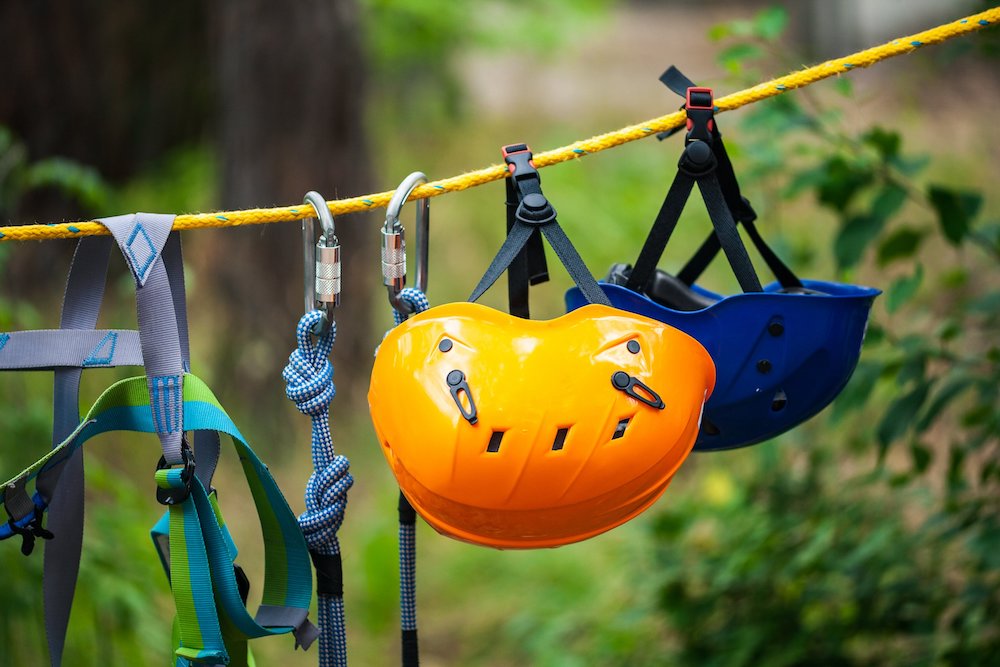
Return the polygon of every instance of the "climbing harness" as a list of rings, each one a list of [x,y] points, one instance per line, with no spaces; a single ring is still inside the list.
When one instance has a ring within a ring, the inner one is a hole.
[[[894,39],[884,44],[808,67],[714,100],[719,112],[729,111],[827,79],[867,67],[886,59],[915,52],[919,49],[977,31],[1000,22],[1000,6],[914,34]],[[675,112],[537,154],[534,163],[541,168],[576,159],[681,127],[685,121],[684,112]],[[296,206],[179,215],[173,227],[178,230],[263,224],[301,220],[311,216],[308,208]],[[107,233],[95,222],[56,223],[0,227],[0,241],[11,241],[68,238]],[[505,178],[509,172],[504,164],[491,166],[428,183],[414,190],[412,198],[427,198],[467,189]],[[370,210],[386,206],[395,192],[391,190],[327,202],[331,212],[337,215]]]
[[[633,268],[626,264],[616,264],[600,287],[615,306],[677,327],[700,341],[713,357],[718,375],[716,389],[706,406],[696,450],[720,450],[755,444],[785,432],[821,411],[846,385],[858,361],[870,307],[880,291],[869,287],[799,279],[764,241],[755,224],[756,214],[740,190],[714,117],[712,89],[697,87],[673,66],[660,79],[675,92],[686,97],[687,133],[678,171]],[[695,184],[699,188],[715,230],[676,277],[656,267]],[[744,293],[723,297],[694,284],[721,247]],[[763,288],[737,231],[739,221],[778,281]],[[565,296],[569,310],[585,305],[585,296],[572,288]]]
[[[428,276],[430,209],[427,199],[418,200],[416,218],[417,259],[416,264],[416,288],[406,288],[406,255],[404,229],[399,217],[402,206],[419,184],[427,182],[427,176],[421,172],[412,172],[399,184],[387,208],[386,219],[382,232],[382,267],[384,283],[387,287],[389,302],[393,309],[394,326],[398,326],[411,315],[423,312],[431,306],[426,296]],[[397,507],[399,525],[398,534],[400,593],[401,655],[403,667],[417,667],[419,663],[416,605],[416,512],[400,489]]]
[[[438,532],[464,541],[500,548],[551,547],[582,540],[613,528],[640,513],[660,496],[694,443],[702,407],[714,384],[714,369],[708,353],[691,337],[659,322],[612,308],[557,222],[555,211],[544,195],[528,147],[520,143],[503,149],[517,203],[509,235],[469,300],[476,300],[525,250],[524,261],[531,268],[530,237],[541,233],[591,304],[551,321],[527,320],[470,302],[436,306],[406,319],[387,334],[376,355],[369,392],[370,413],[384,454],[407,500]]]
[[[286,394],[300,412],[310,417],[312,426],[311,452],[314,470],[307,481],[305,495],[306,511],[297,518],[317,573],[317,581],[320,667],[345,667],[347,663],[347,647],[344,615],[342,561],[337,533],[344,519],[348,492],[353,484],[347,457],[336,453],[330,430],[330,404],[336,392],[333,380],[333,368],[329,358],[337,334],[333,311],[339,301],[341,286],[340,246],[336,238],[333,218],[320,195],[313,191],[306,194],[305,202],[313,206],[323,231],[318,240],[313,239],[312,220],[303,223],[306,312],[296,327],[297,349],[292,352],[282,375],[286,383]]]
[[[30,552],[33,539],[55,534],[46,551],[46,587],[50,576],[61,586],[46,594],[46,625],[52,665],[61,665],[66,625],[75,585],[82,531],[82,512],[67,511],[67,501],[82,497],[82,447],[91,437],[111,430],[156,433],[163,453],[155,473],[157,499],[169,509],[153,530],[153,538],[170,581],[177,612],[174,629],[176,664],[249,665],[248,638],[292,632],[304,638],[310,626],[306,618],[311,595],[311,573],[305,543],[291,512],[265,465],[261,463],[205,384],[189,373],[186,314],[179,236],[170,232],[174,216],[135,214],[101,220],[115,236],[135,280],[139,331],[94,330],[111,243],[107,237],[80,240],[70,273],[60,330],[7,333],[0,336],[0,369],[53,369],[56,373],[54,446],[47,454],[2,486],[2,501],[10,519],[0,537],[23,536],[22,551]],[[261,606],[253,617],[244,606],[249,582],[235,563],[236,550],[218,506],[211,480],[218,457],[218,432],[230,435],[237,449],[262,527],[266,564]],[[146,376],[119,381],[105,391],[81,421],[77,411],[80,373],[84,368],[144,365]],[[48,529],[41,527],[46,508],[51,513]],[[187,444],[186,432],[194,432],[194,450]]]

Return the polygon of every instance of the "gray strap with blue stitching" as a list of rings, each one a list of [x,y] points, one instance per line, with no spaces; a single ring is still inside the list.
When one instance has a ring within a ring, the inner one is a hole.
[[[143,362],[138,332],[126,330],[96,330],[84,331],[64,329],[15,332],[0,335],[0,370],[45,370],[59,368],[88,368],[130,366],[142,366]]]

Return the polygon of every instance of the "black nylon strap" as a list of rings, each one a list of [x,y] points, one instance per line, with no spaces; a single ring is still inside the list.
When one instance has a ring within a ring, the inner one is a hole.
[[[529,286],[530,282],[527,246],[524,247],[516,255],[508,267],[508,295],[509,311],[511,315],[526,319],[530,317],[529,302]],[[518,204],[517,194],[514,186],[513,179],[509,178],[506,181],[506,231],[509,237],[512,230],[516,225],[516,211]],[[532,234],[532,238],[538,237],[536,234]]]
[[[317,575],[316,589],[318,594],[339,597],[343,597],[343,579],[341,554],[328,555],[310,551],[310,555]]]
[[[540,228],[546,239],[554,250],[575,283],[590,303],[611,306],[610,300],[600,288],[573,245],[562,229],[557,223],[553,222]]]
[[[643,292],[653,275],[693,188],[695,182],[693,178],[679,170],[671,185],[625,285],[627,289],[637,292]]]
[[[419,655],[417,630],[401,630],[402,659],[402,667],[419,667]]]
[[[535,230],[523,224],[515,224],[468,300],[473,303],[480,298],[485,291],[489,289],[503,273],[515,260],[519,253]]]
[[[736,222],[743,224],[756,248],[772,273],[784,288],[802,287],[801,281],[770,247],[755,228],[756,213],[747,200],[741,194],[734,170],[716,123],[713,135],[714,139],[712,148],[718,164],[716,173],[727,204]],[[687,285],[693,284],[716,256],[721,247],[718,239],[713,232],[705,241],[676,276]]]
[[[401,525],[415,525],[416,521],[416,514],[415,510],[404,495],[400,490],[398,502],[398,520]]]
[[[761,292],[762,288],[745,247],[740,238],[730,210],[726,203],[717,178],[714,172],[698,180],[698,185],[717,236],[741,287],[744,292]]]

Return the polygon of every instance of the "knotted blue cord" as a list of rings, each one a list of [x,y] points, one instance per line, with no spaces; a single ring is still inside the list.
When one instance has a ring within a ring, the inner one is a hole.
[[[343,522],[348,492],[353,483],[347,457],[336,454],[330,432],[329,405],[334,396],[333,369],[329,357],[336,335],[335,322],[314,343],[313,334],[314,326],[322,321],[323,313],[317,310],[305,314],[298,323],[296,334],[298,347],[291,355],[282,375],[287,384],[286,393],[300,411],[312,419],[312,458],[314,469],[307,482],[305,494],[306,511],[297,518],[311,553],[323,556],[339,556],[340,549],[337,532]],[[347,667],[347,648],[342,595],[318,593],[319,653],[319,667]]]
[[[404,644],[407,633],[412,634],[414,644],[412,660],[416,661],[416,632],[417,628],[416,605],[416,546],[415,523],[406,523],[401,520],[399,526],[399,554],[401,629],[404,634]],[[430,307],[429,301],[423,292],[415,288],[404,288],[399,294],[398,298],[410,306],[413,314],[423,312]],[[408,318],[410,314],[405,314],[393,309],[394,322],[397,326]],[[407,650],[404,645],[404,665],[407,659]],[[406,502],[402,496],[400,502]]]

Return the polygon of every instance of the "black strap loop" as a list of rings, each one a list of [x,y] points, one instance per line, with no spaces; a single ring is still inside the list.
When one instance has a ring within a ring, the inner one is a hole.
[[[744,292],[762,292],[759,279],[736,227],[737,223],[742,222],[757,250],[783,287],[788,288],[802,287],[802,283],[791,270],[766,243],[755,226],[756,214],[751,205],[741,194],[732,164],[715,121],[711,95],[699,87],[672,65],[659,79],[672,91],[685,97],[688,116],[686,146],[676,175],[632,271],[627,278],[625,286],[634,291],[645,292],[656,271],[656,267],[690,194],[693,183],[697,182],[713,224],[713,232],[677,275],[685,285],[692,285],[716,255],[722,248]],[[710,162],[703,158],[707,148],[714,158]],[[692,155],[691,147],[697,147],[698,155]]]
[[[511,172],[507,186],[508,233],[507,237],[468,300],[474,303],[506,270],[511,269],[509,288],[513,315],[527,316],[527,285],[544,281],[548,277],[541,240],[531,241],[542,233],[575,283],[590,303],[597,303],[610,306],[610,302],[559,225],[555,210],[542,193],[539,175],[531,160],[533,155],[525,144],[519,144],[503,147],[503,154]],[[516,201],[516,209],[510,205]]]
[[[321,554],[310,550],[310,554],[317,576],[316,590],[318,594],[336,597],[343,597],[343,581],[342,560],[340,554]]]

